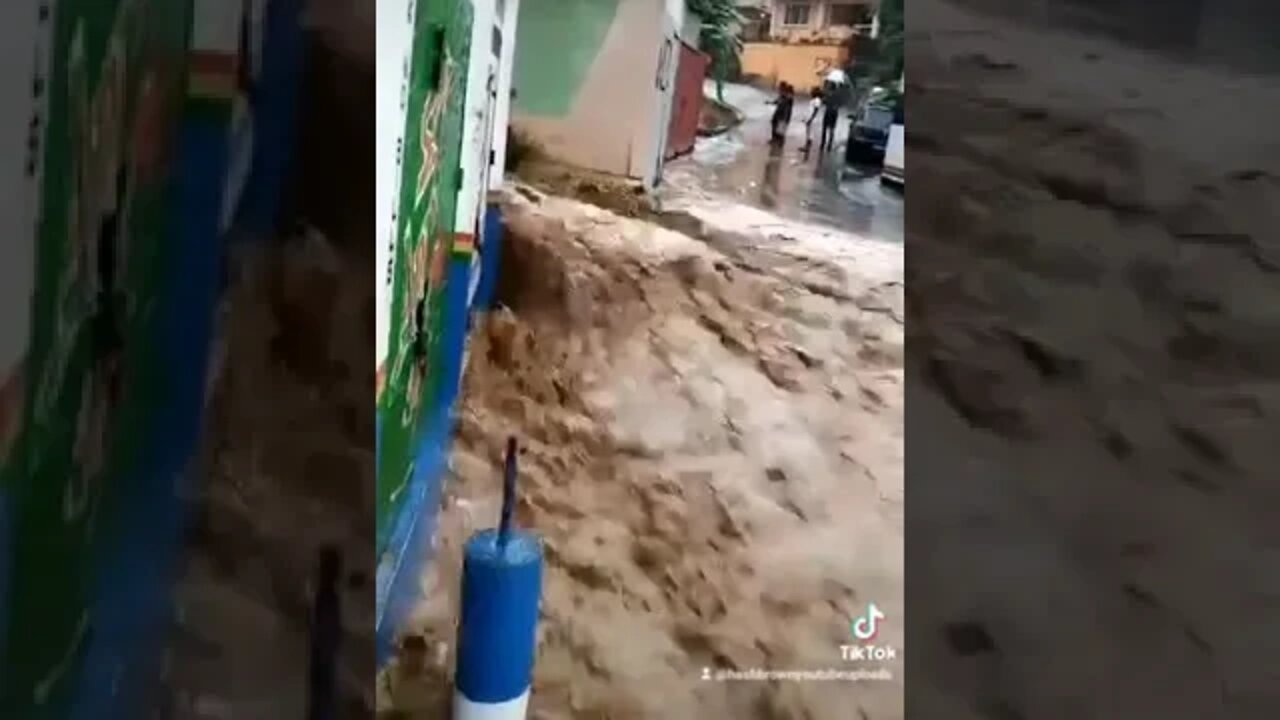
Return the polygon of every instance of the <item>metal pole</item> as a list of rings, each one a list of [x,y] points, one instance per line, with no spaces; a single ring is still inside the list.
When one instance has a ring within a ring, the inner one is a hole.
[[[508,437],[504,469],[504,477],[503,496],[497,542],[500,554],[505,549],[510,538],[510,533],[515,504],[517,472],[517,453],[518,449],[516,437]]]
[[[342,572],[342,561],[338,549],[332,545],[321,548],[317,588],[313,601],[310,641],[307,716],[308,720],[332,720],[337,717],[336,671],[342,631],[341,624],[341,601],[338,587]]]

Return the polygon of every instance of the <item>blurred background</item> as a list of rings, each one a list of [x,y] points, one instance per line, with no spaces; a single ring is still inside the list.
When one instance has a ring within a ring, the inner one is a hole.
[[[371,713],[372,635],[373,491],[372,365],[367,350],[373,299],[369,234],[373,208],[372,4],[262,0],[158,2],[64,0],[5,4],[5,92],[17,116],[2,136],[17,157],[6,180],[4,286],[7,292],[0,399],[0,714],[7,718],[302,717],[306,713],[318,559],[322,547],[336,547],[344,560],[339,586],[352,636],[344,645],[336,705]]]

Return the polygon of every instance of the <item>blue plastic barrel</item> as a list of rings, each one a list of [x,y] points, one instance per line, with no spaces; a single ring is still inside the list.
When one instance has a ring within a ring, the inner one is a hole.
[[[540,541],[534,534],[512,528],[515,491],[515,443],[513,438],[508,445],[502,514],[498,528],[481,531],[472,536],[464,548],[464,558],[453,720],[524,720],[527,711],[534,664],[541,588],[543,555]]]

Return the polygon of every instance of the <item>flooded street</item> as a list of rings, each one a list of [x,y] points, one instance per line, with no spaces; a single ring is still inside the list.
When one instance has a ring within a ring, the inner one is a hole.
[[[879,642],[900,647],[903,636],[903,445],[904,275],[901,197],[881,189],[877,176],[838,178],[844,151],[839,143],[825,165],[798,156],[804,129],[797,120],[782,154],[767,151],[767,95],[738,85],[729,92],[748,120],[724,137],[701,140],[694,153],[667,166],[658,213],[619,213],[517,182],[504,192],[503,268],[497,295],[501,308],[476,325],[432,560],[413,621],[435,658],[422,696],[435,699],[421,717],[440,717],[449,702],[463,540],[497,516],[503,445],[512,434],[523,444],[517,523],[540,535],[547,559],[529,717],[539,720],[591,717],[843,720],[852,716],[891,720],[902,717],[902,663],[843,661],[851,620],[873,603],[889,617]],[[711,682],[708,674],[762,670],[864,673],[856,682]]]
[[[850,620],[874,602],[889,618],[879,641],[901,646],[903,602],[903,246],[777,217],[763,210],[714,198],[681,198],[680,231],[518,185],[503,200],[507,222],[500,310],[483,321],[473,341],[434,557],[415,622],[434,651],[438,709],[447,703],[463,538],[497,517],[503,444],[508,435],[518,436],[524,449],[517,523],[540,534],[545,550],[544,588],[530,717],[539,720],[591,717],[845,720],[855,712],[880,720],[902,718],[902,663],[842,661]],[[707,672],[748,672],[758,668],[807,672],[839,671],[871,673],[859,682],[711,682]]]
[[[699,139],[693,153],[667,163],[660,199],[702,194],[730,199],[774,213],[789,220],[827,226],[890,242],[903,242],[903,196],[901,191],[881,186],[878,167],[850,166],[845,163],[844,142],[850,125],[847,114],[838,123],[835,148],[822,157],[815,148],[805,157],[804,99],[798,99],[784,148],[769,146],[769,122],[773,109],[770,93],[750,86],[730,84],[725,87],[725,100],[742,112],[745,121],[720,136]],[[705,92],[714,97],[714,83],[708,83]]]

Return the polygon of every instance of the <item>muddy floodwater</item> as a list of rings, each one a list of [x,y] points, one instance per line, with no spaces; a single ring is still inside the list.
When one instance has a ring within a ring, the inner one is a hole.
[[[849,622],[873,602],[892,618],[902,617],[903,246],[788,218],[711,193],[685,195],[666,203],[664,219],[681,231],[522,187],[503,201],[508,225],[499,295],[504,308],[476,326],[435,556],[414,625],[425,634],[437,660],[430,678],[442,713],[449,700],[461,542],[497,517],[501,450],[508,434],[520,436],[525,448],[517,522],[542,536],[547,560],[530,717],[815,719],[878,718],[902,718],[902,664],[845,661],[839,647],[849,639]],[[878,671],[885,679],[862,682],[707,682],[705,673],[760,669]],[[882,643],[901,646],[902,624],[894,620],[883,630]]]

